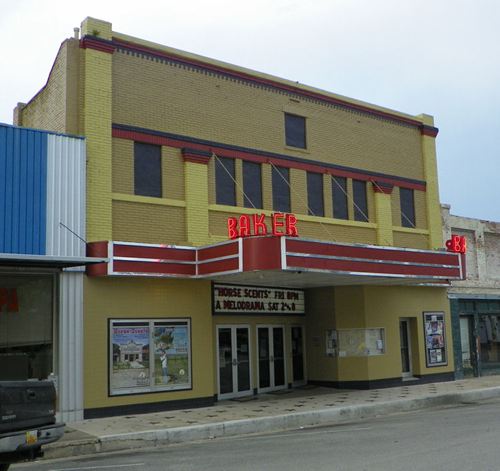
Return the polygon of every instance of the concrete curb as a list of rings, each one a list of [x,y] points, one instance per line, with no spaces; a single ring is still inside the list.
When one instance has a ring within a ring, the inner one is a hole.
[[[259,433],[281,431],[320,425],[337,424],[396,413],[413,411],[438,406],[457,404],[466,401],[476,401],[500,397],[500,386],[474,390],[439,394],[419,398],[403,399],[374,403],[345,406],[271,416],[171,428],[108,435],[75,441],[60,441],[44,447],[46,459],[60,458],[100,453],[191,442],[226,437],[231,437]]]

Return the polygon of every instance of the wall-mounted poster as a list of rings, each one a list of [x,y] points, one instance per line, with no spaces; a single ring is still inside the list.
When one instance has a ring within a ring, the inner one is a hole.
[[[136,320],[110,320],[110,362],[109,375],[110,395],[117,395],[170,390],[191,389],[191,374],[190,321],[182,319]]]
[[[424,328],[426,347],[426,361],[427,367],[442,366],[446,366],[447,364],[445,329],[445,317],[444,312],[424,312]]]

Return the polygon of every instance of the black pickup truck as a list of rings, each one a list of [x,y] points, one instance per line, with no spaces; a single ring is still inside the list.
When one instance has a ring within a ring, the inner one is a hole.
[[[44,445],[58,440],[64,433],[64,424],[56,422],[55,412],[56,408],[56,393],[53,381],[0,381],[0,471],[6,471],[12,463],[27,460],[32,460],[43,455],[41,448]]]

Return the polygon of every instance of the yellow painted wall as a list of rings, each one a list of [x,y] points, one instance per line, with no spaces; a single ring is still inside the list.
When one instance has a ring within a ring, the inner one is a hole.
[[[93,408],[156,402],[213,396],[216,392],[214,380],[214,341],[212,327],[211,304],[211,287],[209,281],[182,281],[145,278],[113,278],[109,279],[85,278],[84,334],[84,408]],[[108,319],[113,318],[191,318],[192,390],[174,391],[112,397],[108,397]],[[196,291],[196,296],[191,295]]]
[[[445,288],[407,287],[347,286],[344,287],[311,289],[307,291],[307,314],[306,318],[307,338],[307,352],[309,379],[317,381],[361,381],[400,378],[402,373],[399,324],[400,318],[410,318],[413,375],[426,375],[440,373],[448,373],[454,371],[449,308]],[[333,328],[337,330],[348,329],[383,328],[385,336],[385,353],[381,355],[367,356],[344,356],[326,357],[326,330]],[[427,368],[425,356],[425,338],[423,326],[423,311],[445,311],[448,366]]]
[[[414,231],[408,230],[404,231],[404,230],[399,229],[393,231],[394,246],[399,247],[411,248],[424,249],[424,250],[429,249],[429,241],[428,233],[415,233]]]
[[[61,45],[46,84],[30,102],[22,109],[20,125],[63,133],[78,134],[77,107],[77,99],[79,79],[79,44],[77,39],[67,39]]]
[[[112,240],[121,241],[149,243],[167,243],[183,245],[187,244],[187,235],[185,223],[185,208],[158,204],[153,198],[149,198],[147,203],[142,202],[120,201],[113,201],[113,225]]]
[[[336,328],[334,288],[316,288],[307,290],[305,295],[306,303],[306,344],[307,362],[308,380],[317,381],[335,381],[337,377],[337,368],[338,360],[336,356],[326,356],[326,330]]]
[[[419,130],[414,127],[400,124],[327,105],[322,105],[301,97],[293,98],[294,113],[307,117],[308,147],[305,151],[284,146],[284,112],[291,103],[291,97],[263,88],[258,89],[243,82],[202,73],[189,67],[179,67],[163,62],[118,50],[113,56],[113,122],[163,131],[241,146],[294,155],[300,157],[419,179],[423,177],[421,158],[421,142]]]

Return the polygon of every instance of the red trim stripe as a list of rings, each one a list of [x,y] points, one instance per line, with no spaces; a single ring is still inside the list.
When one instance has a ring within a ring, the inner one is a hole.
[[[333,256],[374,260],[392,261],[405,263],[419,263],[458,266],[459,262],[457,255],[446,253],[438,253],[397,250],[378,248],[339,245],[331,243],[322,243],[309,241],[305,241],[298,239],[286,239],[286,249],[287,253],[310,254],[322,256]]]
[[[236,258],[204,263],[198,266],[198,274],[201,275],[217,274],[218,273],[230,271],[234,271],[238,270],[239,266],[239,262],[238,257],[234,257]]]
[[[125,261],[114,260],[113,264],[114,272],[117,273],[134,273],[155,274],[168,275],[191,276],[196,275],[196,265],[168,263]]]
[[[198,251],[198,261],[203,261],[210,260],[216,258],[228,256],[237,256],[239,251],[238,242],[234,241],[236,242],[211,247],[199,248]]]
[[[195,263],[196,259],[196,249],[186,249],[171,247],[153,247],[145,246],[123,245],[114,243],[113,246],[113,257],[144,258],[163,260],[188,261]]]
[[[220,157],[239,159],[260,163],[272,163],[278,166],[319,173],[326,173],[331,175],[367,181],[374,181],[374,176],[369,174],[365,174],[361,171],[351,171],[324,167],[319,164],[292,161],[278,158],[279,157],[270,157],[240,150],[225,149],[220,147],[209,145],[194,143],[184,140],[155,135],[144,133],[113,128],[112,131],[112,136],[116,138],[127,139],[157,145],[172,147],[181,149],[187,146],[196,150],[209,152],[213,152]],[[400,187],[422,191],[426,191],[426,185],[407,181],[392,177],[376,176],[377,182],[393,185]]]
[[[409,275],[425,277],[442,276],[440,277],[459,278],[460,276],[459,268],[451,268],[433,267],[409,265],[400,265],[354,261],[349,261],[329,259],[322,259],[287,255],[287,264],[288,268],[314,269],[321,270],[351,272],[357,272],[392,275]]]

